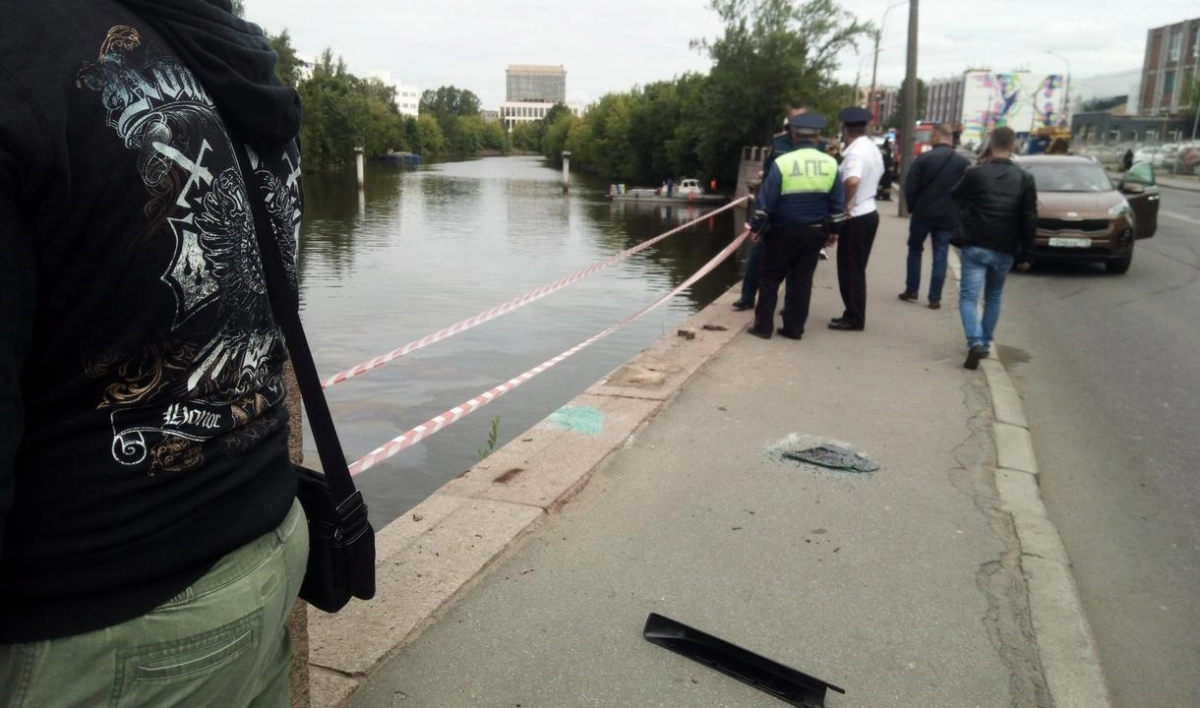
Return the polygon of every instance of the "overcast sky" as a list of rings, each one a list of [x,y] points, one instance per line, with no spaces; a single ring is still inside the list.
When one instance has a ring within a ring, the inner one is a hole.
[[[709,58],[689,48],[689,40],[720,35],[719,20],[704,0],[400,0],[391,4],[380,0],[245,0],[247,17],[275,34],[287,27],[298,52],[314,56],[327,47],[344,57],[353,74],[388,71],[394,79],[423,90],[449,84],[476,92],[486,109],[495,109],[504,97],[507,64],[562,64],[566,68],[568,101],[587,104],[605,94],[692,71],[708,72]],[[1141,3],[1110,0],[998,0],[988,3],[962,3],[955,0],[925,0],[921,5],[918,75],[926,80],[958,74],[969,66],[987,65],[997,70],[1021,68],[1052,73],[1065,71],[1064,61],[1044,53],[1049,49],[1069,60],[1071,72],[1077,79],[1141,67],[1147,29],[1200,16],[1198,0],[1149,0]],[[887,13],[879,60],[879,84],[898,85],[903,79],[908,7],[904,2]],[[852,84],[861,66],[861,84],[870,84],[871,46],[840,55],[840,79]],[[877,24],[894,0],[842,0],[843,8]]]

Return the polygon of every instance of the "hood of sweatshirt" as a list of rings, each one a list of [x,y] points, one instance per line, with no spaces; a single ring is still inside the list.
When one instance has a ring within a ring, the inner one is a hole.
[[[159,32],[207,90],[231,133],[259,152],[274,150],[284,146],[298,135],[302,110],[299,96],[295,90],[282,84],[275,75],[275,68],[278,58],[261,28],[232,14],[230,0],[119,0]]]

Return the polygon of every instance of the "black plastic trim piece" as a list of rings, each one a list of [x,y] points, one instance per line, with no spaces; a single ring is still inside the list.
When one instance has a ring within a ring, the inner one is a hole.
[[[718,638],[652,612],[647,618],[643,636],[649,641],[721,672],[799,708],[824,708],[827,688],[845,695],[844,689],[766,658]]]

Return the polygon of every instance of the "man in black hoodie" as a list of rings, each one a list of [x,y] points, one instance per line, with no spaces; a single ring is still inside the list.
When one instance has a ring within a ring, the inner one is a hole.
[[[0,704],[33,706],[140,705],[286,706],[291,648],[284,621],[299,592],[307,557],[307,524],[295,499],[296,477],[287,457],[283,370],[286,355],[265,288],[249,200],[264,201],[293,287],[296,239],[301,212],[298,96],[273,79],[274,55],[260,29],[231,16],[228,0],[66,0],[52,3],[0,0],[0,336]],[[237,145],[248,146],[250,184],[239,167]]]
[[[960,210],[962,233],[953,240],[961,249],[960,311],[969,351],[963,367],[976,370],[980,360],[988,356],[1000,313],[1002,293],[1006,278],[1016,260],[1024,271],[1030,264],[1021,261],[1036,231],[1037,213],[1037,195],[1034,177],[1015,165],[1011,159],[1015,143],[1015,134],[1011,128],[1001,126],[992,133],[989,146],[991,157],[988,162],[968,169],[951,193]],[[978,308],[981,290],[985,299],[981,318]]]

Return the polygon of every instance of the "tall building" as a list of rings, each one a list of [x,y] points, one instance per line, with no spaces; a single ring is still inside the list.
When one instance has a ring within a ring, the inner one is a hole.
[[[938,123],[947,122],[957,125],[961,121],[963,96],[965,85],[965,78],[961,75],[955,77],[933,80],[927,86],[927,95],[922,118],[926,121]]]
[[[1172,116],[1189,107],[1194,100],[1198,70],[1200,66],[1200,17],[1170,25],[1154,28],[1148,31],[1141,83],[1140,112],[1144,115],[1165,115]]]
[[[566,71],[562,65],[551,66],[533,65],[509,65],[506,70],[506,100],[499,107],[500,116],[506,130],[511,130],[516,123],[536,121],[545,117],[556,103],[566,103]]]
[[[506,70],[506,102],[519,103],[566,103],[566,71],[562,65],[553,66],[535,65],[509,65]]]

